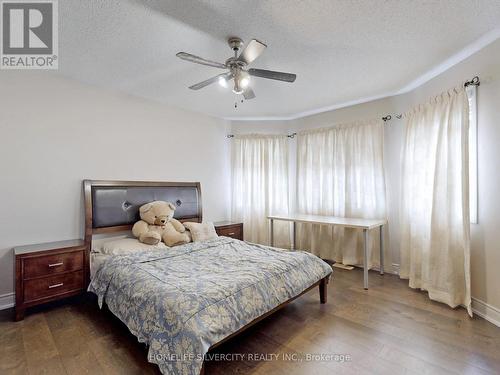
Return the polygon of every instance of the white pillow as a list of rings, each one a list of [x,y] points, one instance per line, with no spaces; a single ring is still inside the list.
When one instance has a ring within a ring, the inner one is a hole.
[[[132,254],[136,252],[141,251],[156,249],[169,249],[163,242],[160,242],[156,245],[150,245],[142,243],[136,238],[121,238],[103,242],[99,249],[97,251],[104,254],[113,255],[125,255]]]
[[[126,233],[123,234],[111,236],[107,235],[96,235],[92,237],[91,245],[92,247],[92,252],[102,252],[102,247],[105,242],[113,241],[115,240],[127,238],[134,238],[129,234],[124,234]]]
[[[191,233],[193,242],[198,242],[205,241],[210,239],[217,238],[218,236],[215,230],[213,223],[205,223],[185,222],[184,225]]]

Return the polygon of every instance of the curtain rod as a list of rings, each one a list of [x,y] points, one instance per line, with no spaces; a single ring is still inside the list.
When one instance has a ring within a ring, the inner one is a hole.
[[[298,134],[294,132],[295,133],[293,133],[286,135],[286,137],[291,138],[293,138]],[[236,136],[233,134],[229,134],[225,137],[228,138],[233,138]]]
[[[480,86],[480,80],[478,76],[474,76],[470,81],[466,81],[464,84],[464,86],[465,88],[469,86]],[[389,114],[381,118],[385,122],[390,121],[392,118],[391,114]],[[395,116],[397,119],[401,119],[402,118],[402,114],[396,114]]]
[[[383,121],[386,122],[392,119],[392,116],[389,114],[383,117],[382,118]],[[402,118],[402,114],[397,114],[394,116],[398,119],[401,119]]]

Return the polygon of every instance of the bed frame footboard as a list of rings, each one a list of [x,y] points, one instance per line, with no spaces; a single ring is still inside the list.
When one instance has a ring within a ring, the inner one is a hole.
[[[331,274],[315,283],[298,295],[284,302],[265,314],[255,319],[232,334],[228,336],[222,340],[212,345],[209,349],[209,351],[219,346],[229,340],[243,331],[249,328],[270,315],[284,307],[288,304],[294,300],[319,285],[320,303],[323,304],[327,303],[327,285],[331,276]],[[205,365],[204,363],[199,375],[205,375]]]

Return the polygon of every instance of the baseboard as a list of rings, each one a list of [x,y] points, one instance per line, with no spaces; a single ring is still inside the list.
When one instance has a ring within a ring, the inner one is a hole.
[[[399,264],[393,263],[392,266],[392,273],[398,275],[399,275],[400,267],[400,265]]]
[[[385,266],[384,268],[384,272],[390,274],[399,275],[399,264],[392,264],[392,266],[391,267]],[[379,272],[380,270],[379,266],[376,266],[376,265],[372,267],[371,266],[370,271],[374,271]],[[362,269],[364,267],[361,265],[354,265],[354,267]]]
[[[386,265],[384,268],[384,272],[390,274],[399,275],[399,264],[398,264],[393,263],[390,268]],[[377,266],[373,266],[370,270],[380,271],[380,268]],[[356,265],[356,267],[363,268],[363,266],[361,265]]]
[[[497,326],[500,327],[500,309],[488,304],[485,302],[473,297],[472,300],[472,310],[474,314],[476,314],[484,319]]]
[[[14,306],[15,304],[15,297],[14,293],[8,293],[6,294],[0,295],[0,310],[2,310],[10,308]]]

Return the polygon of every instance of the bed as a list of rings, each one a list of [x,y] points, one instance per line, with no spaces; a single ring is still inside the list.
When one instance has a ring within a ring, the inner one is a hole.
[[[226,237],[220,237],[170,248],[141,249],[123,254],[114,254],[100,257],[99,262],[91,261],[92,240],[94,235],[128,230],[137,219],[140,205],[155,200],[168,200],[177,205],[176,218],[181,221],[202,222],[201,188],[199,183],[96,181],[85,180],[84,185],[86,220],[87,266],[88,290],[96,294],[101,307],[105,304],[129,329],[140,341],[148,345],[148,360],[158,365],[163,374],[202,374],[204,357],[207,352],[269,315],[312,288],[319,287],[321,303],[326,303],[326,287],[332,271],[330,266],[315,256],[306,252],[284,250],[249,243]]]

